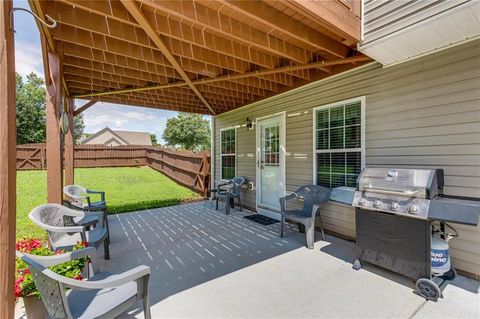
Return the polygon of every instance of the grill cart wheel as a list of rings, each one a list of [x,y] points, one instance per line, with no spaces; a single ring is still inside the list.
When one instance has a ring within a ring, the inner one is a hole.
[[[422,278],[417,280],[416,285],[415,285],[417,293],[426,299],[432,301],[437,301],[438,299],[441,295],[441,291],[438,285],[433,281],[429,279],[425,278]]]

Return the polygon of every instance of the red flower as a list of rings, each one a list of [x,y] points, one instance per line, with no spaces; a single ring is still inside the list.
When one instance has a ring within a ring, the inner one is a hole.
[[[83,280],[84,279],[82,275],[78,275],[72,278],[78,280]]]
[[[16,284],[15,287],[15,296],[18,297],[23,297],[23,295],[22,290],[20,286]]]

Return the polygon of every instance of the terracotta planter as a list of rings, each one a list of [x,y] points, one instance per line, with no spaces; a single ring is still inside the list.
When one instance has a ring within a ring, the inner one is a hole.
[[[24,296],[23,301],[25,308],[27,319],[45,319],[46,317],[46,309],[41,299],[40,299],[33,297],[25,297]]]

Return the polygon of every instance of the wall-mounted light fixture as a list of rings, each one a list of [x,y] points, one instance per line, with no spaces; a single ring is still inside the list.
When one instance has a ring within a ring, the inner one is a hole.
[[[246,118],[245,123],[245,127],[246,125],[247,130],[253,130],[253,122],[250,118]]]

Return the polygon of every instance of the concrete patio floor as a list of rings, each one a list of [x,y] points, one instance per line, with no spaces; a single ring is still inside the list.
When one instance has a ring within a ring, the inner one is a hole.
[[[288,227],[285,239],[278,236],[279,223],[264,227],[242,217],[250,212],[241,213],[236,208],[228,217],[220,210],[205,208],[201,202],[177,206],[109,216],[111,231],[111,260],[101,262],[102,270],[120,272],[141,264],[150,265],[152,273],[150,281],[152,314],[154,318],[388,318],[480,318],[479,282],[460,276],[444,290],[444,298],[435,303],[427,301],[413,293],[413,283],[407,279],[369,265],[359,271],[353,270],[354,244],[329,235],[324,242],[317,233],[315,248],[311,250],[304,248],[304,237],[292,227]],[[140,307],[132,310],[121,318],[144,318]]]
[[[109,216],[111,239],[111,260],[100,260],[101,271],[122,272],[142,264],[151,266],[150,291],[152,318],[423,318],[480,318],[480,282],[459,276],[443,290],[444,298],[435,303],[426,301],[414,293],[414,283],[405,278],[369,265],[358,271],[352,269],[355,248],[353,243],[329,235],[324,242],[318,232],[314,250],[304,248],[304,235],[297,232],[295,227],[288,225],[285,238],[278,237],[279,223],[264,227],[242,217],[252,212],[240,212],[236,209],[227,217],[222,210],[204,208],[203,203],[192,203],[183,205]],[[142,309],[139,305],[119,318],[143,318]],[[25,318],[21,301],[16,308],[16,318]]]

